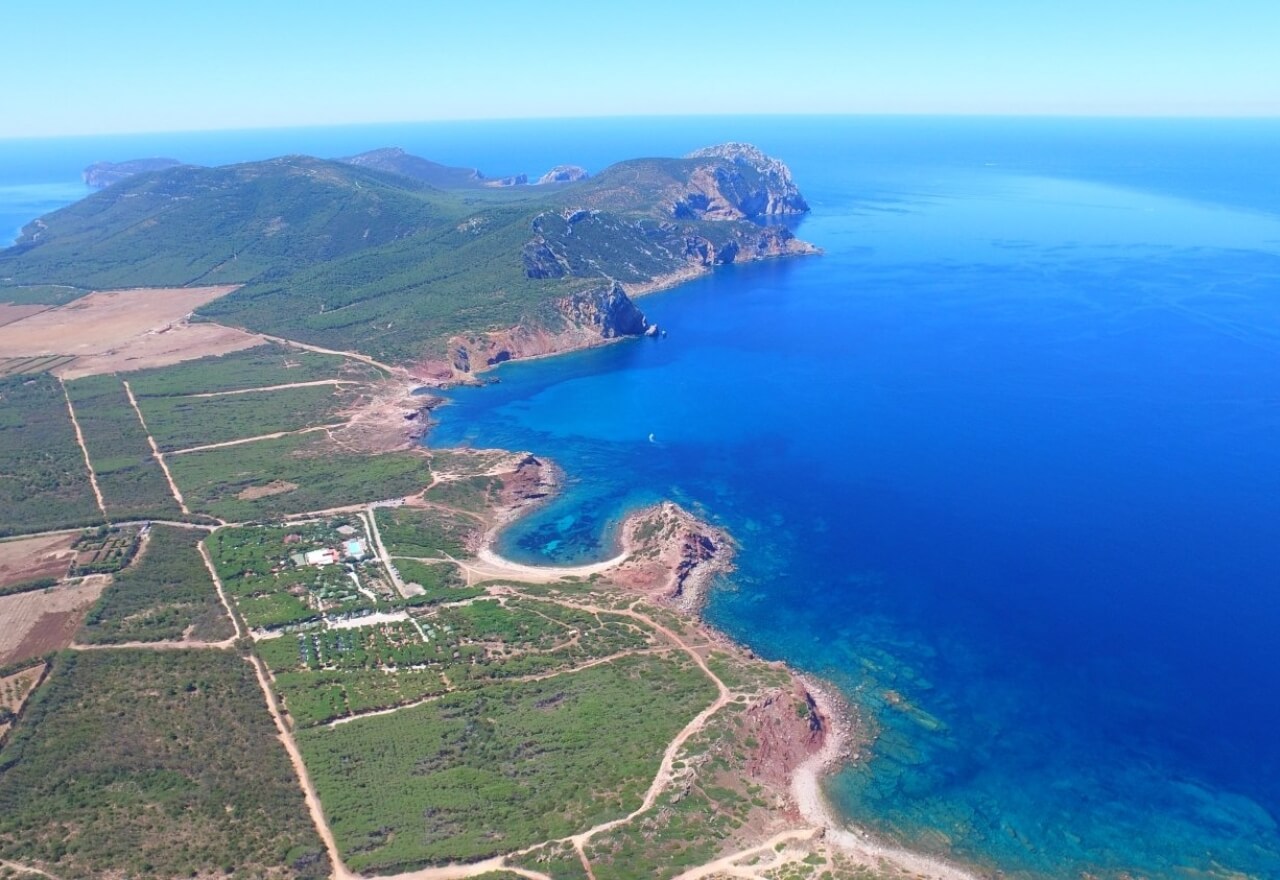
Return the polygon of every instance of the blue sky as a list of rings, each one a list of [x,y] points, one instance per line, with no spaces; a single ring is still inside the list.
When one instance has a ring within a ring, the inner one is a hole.
[[[477,0],[471,3],[232,0],[196,4],[54,0],[7,4],[0,67],[5,89],[0,137],[451,119],[729,113],[933,113],[1113,115],[1280,115],[1280,2],[1245,0],[1080,0],[811,2],[692,0],[635,3]]]

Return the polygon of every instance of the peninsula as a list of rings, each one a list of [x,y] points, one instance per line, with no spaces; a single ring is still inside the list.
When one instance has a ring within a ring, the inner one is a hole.
[[[0,627],[0,873],[53,877],[569,878],[960,878],[960,870],[887,848],[838,827],[819,792],[825,766],[852,755],[871,733],[821,685],[754,656],[702,623],[698,611],[711,581],[732,571],[733,539],[669,502],[631,515],[616,559],[575,569],[516,566],[491,550],[497,530],[557,490],[555,466],[520,451],[427,449],[421,443],[433,399],[415,393],[425,384],[467,381],[494,364],[642,335],[652,327],[632,298],[732,263],[817,252],[782,225],[757,221],[809,210],[785,165],[744,144],[725,144],[678,159],[632,159],[591,175],[559,167],[539,186],[484,187],[484,176],[384,149],[338,162],[297,156],[214,169],[182,165],[130,174],[74,205],[33,222],[0,259]]]

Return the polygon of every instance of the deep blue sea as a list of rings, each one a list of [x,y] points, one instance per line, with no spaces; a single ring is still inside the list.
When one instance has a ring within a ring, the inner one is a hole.
[[[449,124],[0,143],[0,223],[9,230],[85,192],[75,181],[88,161],[162,154],[207,164],[302,151],[329,157],[387,145],[499,175],[573,161],[594,170],[629,155],[674,154],[728,139],[750,140],[787,161],[814,209],[794,229],[826,251],[820,256],[730,269],[639,302],[669,335],[497,370],[498,384],[455,392],[429,442],[527,449],[558,462],[569,478],[565,495],[503,535],[501,550],[523,560],[580,561],[609,554],[617,521],[637,504],[671,497],[730,529],[741,544],[738,571],[712,595],[709,618],[755,650],[834,680],[873,721],[879,734],[870,756],[833,778],[828,792],[848,818],[903,843],[1021,876],[1276,877],[1280,874],[1280,233],[1280,121],[716,118]]]

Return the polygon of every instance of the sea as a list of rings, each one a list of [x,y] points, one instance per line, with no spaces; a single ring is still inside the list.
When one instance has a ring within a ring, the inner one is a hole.
[[[736,571],[714,587],[706,612],[711,622],[764,657],[780,659],[839,686],[876,736],[825,788],[843,818],[885,839],[1010,878],[1280,878],[1280,162],[1280,120],[714,117],[446,123],[0,142],[0,234],[86,194],[78,174],[88,162],[160,155],[208,165],[300,152],[332,158],[386,145],[499,176],[573,162],[594,171],[634,155],[676,155],[723,140],[749,141],[788,162],[813,211],[787,223],[822,255],[724,269],[638,303],[666,335],[496,369],[488,386],[453,390],[427,443],[527,450],[564,470],[564,493],[500,535],[500,552],[523,562],[578,563],[612,555],[621,518],[641,505],[670,498],[729,530],[740,545]]]

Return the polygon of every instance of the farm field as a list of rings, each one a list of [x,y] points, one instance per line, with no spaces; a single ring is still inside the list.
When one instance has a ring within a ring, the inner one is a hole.
[[[0,754],[0,858],[39,866],[60,878],[142,877],[319,878],[330,876],[330,864],[304,805],[301,790],[272,724],[250,664],[232,652],[124,650],[62,653],[56,660],[49,679],[30,702]]]
[[[122,382],[116,375],[102,375],[67,382],[66,386],[109,517],[113,519],[158,518],[176,518],[182,515],[147,439],[147,432],[130,402]]]
[[[28,698],[40,682],[47,668],[47,664],[43,661],[8,674],[0,673],[0,745],[4,742],[9,732]]]
[[[94,497],[83,455],[76,438],[61,385],[51,376],[44,374],[37,376],[0,379],[0,536],[101,523],[102,516]]]
[[[579,831],[638,807],[670,739],[716,696],[711,683],[684,658],[633,657],[536,682],[496,685],[340,726],[302,730],[296,735],[346,861],[352,869],[384,872],[455,860],[475,860]]]
[[[197,549],[197,545],[206,535],[205,531],[157,525],[152,527],[143,547],[132,566],[113,577],[113,582],[90,612],[77,639],[87,644],[105,644],[125,642],[174,641],[187,638],[199,641],[216,641],[234,636],[234,628],[223,607]]]
[[[70,644],[89,609],[98,599],[109,579],[104,576],[96,576],[44,589],[0,596],[0,667],[63,648]]]
[[[63,379],[168,364],[260,345],[261,338],[240,330],[213,324],[188,324],[185,318],[197,307],[208,304],[234,290],[233,286],[214,287],[162,288],[97,291],[68,302],[0,325],[0,357],[62,356],[76,358],[56,368]]]
[[[0,595],[33,582],[47,582],[51,579],[60,579],[66,575],[75,556],[72,547],[79,537],[72,533],[0,541]]]

